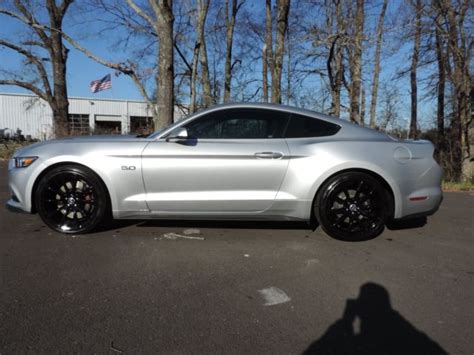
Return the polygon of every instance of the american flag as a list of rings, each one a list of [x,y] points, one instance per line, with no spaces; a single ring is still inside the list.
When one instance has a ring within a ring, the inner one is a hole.
[[[100,91],[108,89],[112,87],[111,75],[109,74],[108,74],[101,79],[92,81],[90,84],[90,88],[92,92],[92,93],[96,93]]]

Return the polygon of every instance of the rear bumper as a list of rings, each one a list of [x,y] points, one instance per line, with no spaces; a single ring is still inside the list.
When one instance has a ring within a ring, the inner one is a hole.
[[[416,159],[407,164],[398,181],[398,185],[401,193],[401,205],[400,213],[395,215],[395,219],[408,218],[415,216],[427,216],[436,212],[441,204],[443,197],[441,186],[442,176],[442,169],[431,156],[429,157]],[[414,154],[421,157],[425,154],[431,154],[431,152],[417,152],[413,148]]]
[[[431,215],[437,211],[439,207],[442,202],[443,198],[441,187],[434,187],[428,188],[419,189],[404,197],[403,204],[402,214],[396,217],[396,219],[407,218],[411,218],[411,216],[426,216]]]
[[[437,196],[435,200],[436,201],[430,201],[429,205],[432,206],[429,210],[428,208],[430,207],[424,207],[423,211],[410,214],[404,216],[400,218],[396,218],[395,221],[400,221],[413,219],[430,216],[437,212],[443,200],[443,196],[441,192],[441,195]]]

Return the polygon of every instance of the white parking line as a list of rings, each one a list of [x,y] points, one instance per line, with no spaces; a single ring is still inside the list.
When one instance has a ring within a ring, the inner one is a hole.
[[[171,233],[166,233],[162,235],[163,238],[171,240],[175,240],[179,238],[183,239],[200,240],[205,240],[205,238],[204,237],[200,237],[185,235],[177,234],[179,233],[169,232]]]
[[[184,235],[200,235],[201,233],[202,232],[198,229],[194,228],[188,228],[190,229],[185,229],[183,232]]]
[[[288,302],[292,299],[284,292],[284,291],[276,287],[272,287],[264,289],[258,291],[264,299],[265,301],[264,306],[271,306]]]

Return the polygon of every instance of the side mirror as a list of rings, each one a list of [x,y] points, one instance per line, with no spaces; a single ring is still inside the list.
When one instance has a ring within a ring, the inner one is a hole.
[[[170,133],[168,137],[166,139],[167,142],[182,142],[187,140],[188,138],[188,133],[186,128],[182,127],[180,127]]]

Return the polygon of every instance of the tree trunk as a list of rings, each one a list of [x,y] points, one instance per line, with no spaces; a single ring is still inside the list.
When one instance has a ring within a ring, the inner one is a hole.
[[[174,114],[174,58],[173,35],[173,28],[174,18],[172,8],[172,0],[160,0],[152,3],[157,19],[156,28],[158,36],[159,42],[158,67],[159,71],[156,77],[157,96],[156,103],[157,101],[158,119],[154,121],[155,129],[159,129],[172,123]]]
[[[52,72],[54,84],[54,98],[53,123],[54,133],[56,137],[61,137],[69,134],[68,115],[68,110],[69,106],[66,81],[66,72],[67,50],[63,45],[62,40],[61,33],[53,32],[50,37],[51,39],[53,56],[52,57]],[[55,27],[61,30],[60,27]]]
[[[53,126],[55,137],[61,137],[69,135],[69,127],[68,120],[69,106],[66,79],[66,65],[68,53],[68,49],[64,46],[62,36],[62,25],[65,13],[61,9],[61,5],[58,6],[54,0],[47,0],[46,4],[49,16],[50,23],[50,27],[55,30],[50,32],[49,40],[50,46],[47,48],[50,54],[52,67],[52,74],[54,83],[53,88],[54,98],[53,96],[54,105],[52,106],[53,114]]]
[[[267,77],[268,69],[268,62],[267,55],[266,44],[264,43],[262,51],[262,83],[263,101],[267,103],[268,101],[268,75]]]
[[[266,11],[265,34],[265,44],[263,48],[263,56],[262,54],[263,68],[263,98],[264,102],[268,102],[269,97],[268,92],[268,72],[273,73],[273,54],[272,17],[271,0],[266,0]]]
[[[203,94],[203,104],[206,108],[211,106],[215,101],[212,92],[209,73],[209,69],[207,49],[205,36],[203,36],[201,52],[200,58],[201,66],[201,82]]]
[[[46,22],[42,22],[43,16],[37,19],[36,3],[33,4],[29,1],[15,0],[8,9],[0,8],[0,14],[18,22],[19,26],[16,38],[20,40],[19,44],[0,37],[1,49],[6,48],[13,51],[24,58],[28,73],[33,77],[25,78],[21,75],[2,70],[2,74],[11,74],[12,78],[0,79],[0,85],[14,85],[30,91],[48,103],[53,113],[53,134],[58,138],[69,134],[68,125],[68,111],[69,105],[67,93],[66,76],[67,49],[62,42],[62,25],[65,14],[73,0],[65,0],[58,2],[51,0],[46,0],[43,5],[48,14],[44,18]],[[31,49],[37,46],[44,49],[49,54],[46,56]],[[31,41],[21,42],[26,39]],[[28,42],[33,43],[32,47]]]
[[[191,73],[190,94],[190,113],[194,113],[196,110],[196,88],[198,72],[198,67],[199,59],[202,54],[201,52],[204,39],[204,29],[208,11],[209,1],[207,0],[198,0],[198,17],[196,27],[196,39],[193,54],[192,69]],[[207,52],[206,54],[206,63],[207,61]]]
[[[290,40],[290,30],[288,26],[286,33],[287,35],[287,96],[286,94],[287,98],[286,104],[290,106],[290,101],[292,97],[292,87],[291,83],[292,73],[291,65],[292,61],[292,48]]]
[[[362,58],[362,44],[364,32],[364,10],[365,0],[357,0],[356,7],[354,40],[352,58],[350,71],[351,71],[350,103],[350,119],[352,122],[361,123],[360,114],[360,98],[361,80]]]
[[[232,0],[230,18],[229,15],[229,0],[225,0],[226,22],[226,44],[225,67],[224,92],[224,97],[223,99],[224,103],[229,102],[231,97],[232,66],[232,56],[233,40],[234,32],[236,17],[239,7],[237,5],[237,0]]]
[[[190,100],[189,113],[191,114],[195,112],[196,108],[196,84],[198,72],[199,52],[200,42],[196,41],[193,53],[192,68],[191,72],[190,85]]]
[[[288,25],[288,16],[290,5],[290,0],[277,0],[277,29],[276,38],[274,59],[273,66],[274,66],[272,76],[272,86],[271,90],[272,94],[272,98],[271,99],[272,103],[281,103],[281,81],[284,52],[285,41],[286,33]]]
[[[369,124],[370,128],[375,128],[376,124],[376,112],[378,91],[380,70],[381,47],[382,47],[384,27],[384,18],[388,3],[388,0],[384,0],[378,22],[377,26],[376,35],[376,47],[375,56],[374,71],[373,76],[371,97],[370,114],[370,122]]]
[[[409,137],[412,139],[418,139],[417,110],[417,70],[421,37],[421,19],[422,5],[421,0],[416,0],[415,9],[415,23],[414,44],[413,48],[411,68],[410,73],[411,97],[411,109],[410,130]]]
[[[445,108],[445,97],[446,75],[446,55],[444,49],[444,41],[443,41],[440,29],[442,25],[440,16],[438,15],[435,20],[435,31],[436,53],[438,68],[437,102],[437,151],[439,158],[444,155],[446,148],[446,142],[444,125],[445,115],[444,106]]]
[[[335,68],[336,72],[334,90],[333,98],[332,103],[332,114],[336,116],[336,117],[340,117],[341,103],[341,91],[343,83],[344,70],[343,65],[343,51],[341,45],[337,45],[335,55]],[[336,5],[337,34],[342,36],[345,30],[345,28],[342,10],[342,0],[339,0]]]
[[[364,126],[365,124],[365,120],[366,102],[366,97],[364,85],[361,85],[361,88],[360,93],[361,91],[360,103],[361,107],[360,108],[360,125]]]
[[[470,158],[468,128],[471,114],[470,99],[470,92],[471,88],[469,67],[470,65],[470,50],[466,46],[466,40],[464,30],[464,17],[470,2],[465,1],[455,8],[450,0],[443,0],[441,4],[443,12],[446,14],[448,27],[448,44],[449,52],[452,58],[451,82],[454,89],[455,103],[455,107],[451,125],[453,132],[453,152],[454,178],[459,181],[464,178],[463,174],[464,162]]]

